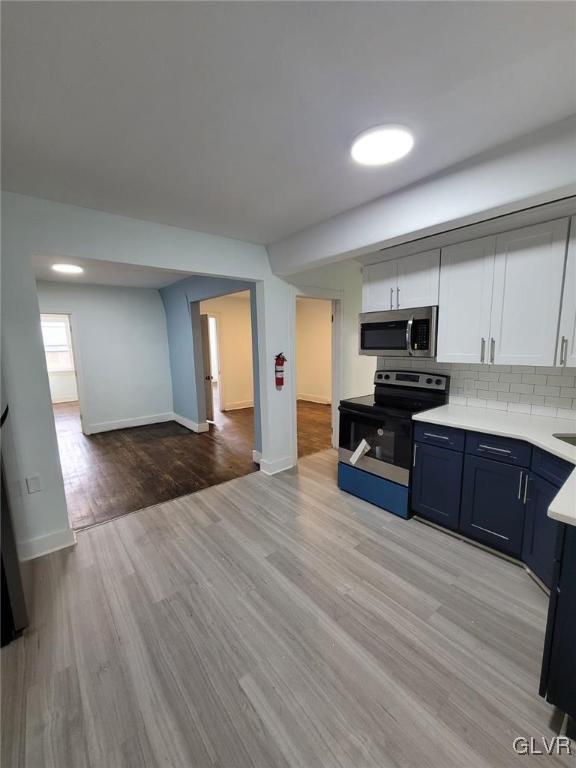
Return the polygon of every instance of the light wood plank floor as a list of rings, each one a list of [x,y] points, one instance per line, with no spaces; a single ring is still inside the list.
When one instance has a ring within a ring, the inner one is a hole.
[[[550,736],[552,709],[537,694],[547,599],[522,569],[413,520],[403,521],[339,491],[335,483],[336,453],[329,450],[301,460],[299,468],[271,478],[255,473],[81,532],[75,549],[36,560],[31,573],[35,594],[30,632],[3,651],[3,767],[134,768],[173,766],[179,768],[318,768],[503,768],[521,765],[568,765],[571,758],[518,758],[511,749],[514,736]]]

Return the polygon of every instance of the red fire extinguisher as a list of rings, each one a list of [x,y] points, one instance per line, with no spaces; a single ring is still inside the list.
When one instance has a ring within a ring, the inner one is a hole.
[[[284,353],[280,353],[275,356],[275,381],[277,390],[281,390],[284,385],[284,364],[287,359],[283,354]]]

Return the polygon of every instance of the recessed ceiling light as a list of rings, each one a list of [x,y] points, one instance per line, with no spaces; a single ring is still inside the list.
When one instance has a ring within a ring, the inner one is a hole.
[[[414,144],[414,139],[411,133],[406,127],[399,125],[383,125],[367,130],[356,137],[351,148],[351,156],[358,163],[363,165],[374,166],[384,165],[396,161],[410,152]]]
[[[61,273],[72,274],[79,274],[84,272],[83,268],[77,265],[69,264],[61,263],[63,264],[55,264],[51,266],[53,270]]]

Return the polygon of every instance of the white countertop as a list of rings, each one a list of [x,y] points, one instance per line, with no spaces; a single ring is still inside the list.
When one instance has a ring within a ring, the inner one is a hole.
[[[576,465],[576,447],[555,438],[553,434],[576,434],[576,421],[572,420],[512,413],[484,408],[448,404],[437,408],[415,414],[413,420],[448,426],[465,430],[482,432],[522,440],[529,443]],[[549,506],[548,515],[555,520],[572,525],[576,525],[576,467]]]

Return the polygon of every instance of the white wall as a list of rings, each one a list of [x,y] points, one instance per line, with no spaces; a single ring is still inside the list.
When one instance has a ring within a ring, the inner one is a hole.
[[[272,274],[264,247],[237,241],[11,193],[2,194],[2,363],[6,395],[11,408],[9,434],[12,450],[7,472],[8,490],[14,513],[15,532],[21,557],[33,557],[74,542],[74,534],[69,527],[41,334],[36,286],[31,261],[33,253],[44,253],[62,258],[86,258],[187,271],[198,274],[254,280],[256,285],[256,310],[258,317],[258,352],[262,437],[262,471],[270,473],[290,467],[296,461],[295,386],[293,369],[288,366],[286,385],[280,393],[275,389],[273,363],[276,352],[286,350],[290,356],[293,345],[293,288]],[[25,476],[40,475],[43,491],[32,494],[25,493]]]
[[[52,403],[61,403],[77,401],[78,397],[76,378],[75,371],[53,371],[48,373],[50,390]]]
[[[373,389],[373,379],[376,366],[376,358],[358,355],[358,316],[362,310],[362,276],[360,264],[350,261],[292,275],[290,279],[296,286],[296,291],[332,290],[342,303],[342,336],[340,368],[340,397],[347,398],[369,394]]]
[[[305,269],[348,258],[401,242],[470,223],[576,194],[574,171],[576,164],[576,117],[571,117],[537,132],[513,141],[431,178],[341,214],[269,246],[268,251],[274,272],[279,275],[289,275]]]
[[[253,406],[254,400],[253,392],[252,339],[250,300],[249,291],[204,301],[200,303],[200,313],[216,316],[218,327],[220,374],[220,402],[221,410],[234,410]]]
[[[37,282],[40,313],[63,313],[70,314],[75,361],[79,383],[83,429],[86,434],[171,419],[172,414],[172,396],[165,314],[159,292],[153,289],[84,285],[76,285],[65,282]]]
[[[332,301],[324,299],[297,298],[296,307],[296,375],[297,399],[327,404],[332,401]]]

